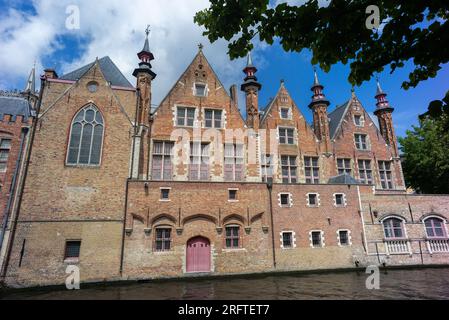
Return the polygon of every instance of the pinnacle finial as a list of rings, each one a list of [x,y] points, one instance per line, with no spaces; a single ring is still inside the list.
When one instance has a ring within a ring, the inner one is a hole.
[[[314,67],[314,86],[319,86],[320,84],[318,79],[317,70],[315,66]]]
[[[199,43],[198,45],[199,51],[202,51],[204,47],[202,43]]]
[[[149,36],[151,29],[150,30],[150,25],[148,24],[146,30],[145,31],[147,38]]]
[[[379,77],[377,76],[376,75],[377,89],[376,95],[379,95],[384,93],[380,85]]]
[[[247,67],[252,67],[253,65],[252,57],[251,52],[252,51],[249,51],[247,57]]]

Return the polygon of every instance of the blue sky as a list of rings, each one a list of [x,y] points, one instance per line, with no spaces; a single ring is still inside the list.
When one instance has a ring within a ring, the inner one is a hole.
[[[226,53],[226,43],[221,40],[211,45],[201,34],[202,30],[193,23],[193,13],[208,6],[208,0],[185,1],[173,0],[163,3],[157,0],[135,0],[131,6],[120,0],[100,0],[93,2],[86,0],[34,0],[30,1],[14,0],[0,0],[0,78],[0,89],[21,89],[35,60],[40,74],[45,66],[54,68],[61,74],[93,61],[95,57],[110,56],[133,84],[134,80],[131,74],[137,63],[136,54],[143,44],[144,30],[148,23],[152,25],[150,45],[156,58],[152,66],[158,74],[154,84],[154,103],[158,103],[165,95],[197,52],[197,44],[201,41],[205,46],[204,51],[225,86],[241,83],[244,75],[241,71],[245,64],[245,59],[230,61]],[[272,47],[257,43],[252,57],[259,70],[257,75],[263,86],[260,96],[260,105],[265,106],[276,93],[282,79],[299,108],[310,122],[311,114],[307,108],[311,95],[310,87],[313,80],[313,69],[310,63],[310,53],[306,51],[299,53],[286,53],[276,42]],[[403,136],[412,124],[416,124],[418,115],[425,112],[430,101],[442,98],[448,89],[449,66],[445,65],[436,78],[423,82],[417,87],[405,91],[400,86],[414,66],[410,63],[391,75],[387,70],[379,75],[382,87],[387,92],[390,103],[396,109],[393,115],[397,136]],[[328,74],[318,70],[320,82],[325,86],[324,92],[331,103],[329,111],[348,100],[351,93],[351,87],[348,82],[349,66],[338,64],[333,67]],[[374,78],[354,90],[369,113],[374,112],[376,84]],[[64,26],[66,17],[66,9],[71,3],[80,7],[81,26],[79,30],[67,30]],[[245,102],[240,96],[240,108]]]

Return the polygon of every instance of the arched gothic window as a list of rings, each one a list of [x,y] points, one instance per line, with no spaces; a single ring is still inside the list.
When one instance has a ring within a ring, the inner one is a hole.
[[[401,219],[393,217],[394,218],[389,218],[383,221],[384,232],[386,238],[404,238],[405,236],[405,230],[403,225],[403,221]]]
[[[103,118],[100,112],[93,104],[89,104],[78,112],[78,113],[74,118],[71,127],[67,164],[74,165],[99,165],[100,163],[104,130],[104,123]]]

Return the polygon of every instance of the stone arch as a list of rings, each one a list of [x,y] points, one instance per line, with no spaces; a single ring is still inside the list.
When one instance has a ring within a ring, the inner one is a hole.
[[[149,224],[152,226],[153,226],[159,222],[160,220],[164,220],[164,219],[169,221],[174,224],[175,226],[177,221],[176,218],[169,214],[163,214],[165,213],[157,215],[150,220]]]
[[[246,219],[240,215],[238,214],[231,214],[224,217],[222,221],[223,225],[229,224],[230,222],[237,221],[241,223],[243,225],[245,225]]]
[[[187,223],[193,220],[204,220],[209,221],[216,225],[217,223],[217,219],[214,217],[209,215],[203,214],[196,214],[184,218],[182,221],[182,226],[183,226]]]

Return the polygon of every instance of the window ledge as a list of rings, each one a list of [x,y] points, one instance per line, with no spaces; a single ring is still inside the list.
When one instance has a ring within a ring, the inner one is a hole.
[[[228,200],[228,202],[233,203],[237,203],[240,201],[238,200]]]
[[[78,258],[68,258],[64,260],[64,263],[69,264],[78,264],[80,263],[80,259]]]
[[[171,200],[169,199],[159,199],[159,202],[171,202]]]
[[[225,248],[227,249],[222,249],[222,252],[226,253],[233,252],[245,252],[248,250],[245,248],[241,248],[235,249]]]
[[[86,165],[80,164],[67,164],[66,162],[65,167],[70,168],[74,168],[91,169],[100,169],[101,167],[101,165],[92,165],[84,164]]]

